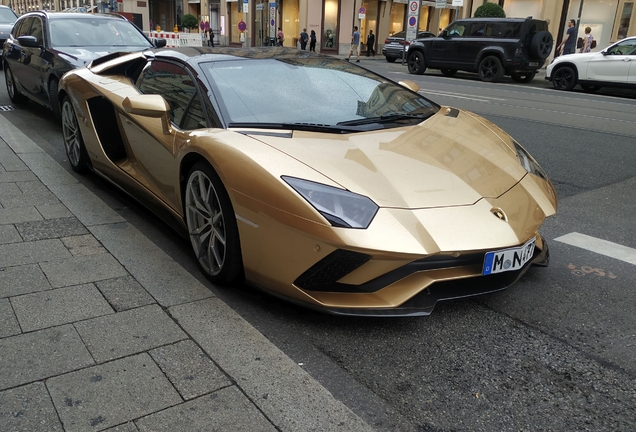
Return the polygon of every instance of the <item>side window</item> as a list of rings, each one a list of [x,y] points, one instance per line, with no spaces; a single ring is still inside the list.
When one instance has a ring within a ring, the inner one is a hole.
[[[31,24],[33,20],[33,18],[24,18],[26,19],[19,20],[15,25],[13,31],[13,36],[16,38],[23,36],[29,35]]]
[[[636,40],[627,40],[618,43],[609,50],[608,51],[609,54],[621,55],[636,55]]]
[[[206,127],[205,115],[194,83],[191,77],[183,67],[175,64],[159,60],[155,60],[144,69],[137,81],[137,86],[142,94],[157,94],[163,96],[170,106],[170,117],[173,124],[182,129],[192,129]]]
[[[486,31],[487,23],[480,23],[472,23],[467,26],[464,32],[464,36],[469,37],[482,37],[487,36]],[[490,29],[493,26],[489,25]]]
[[[452,23],[448,28],[448,35],[451,36],[462,36],[464,35],[465,25],[467,24],[460,22],[456,23]]]
[[[44,45],[43,42],[43,30],[42,23],[41,19],[36,17],[35,19],[34,17],[30,30],[30,35],[36,37],[37,40],[39,45]]]

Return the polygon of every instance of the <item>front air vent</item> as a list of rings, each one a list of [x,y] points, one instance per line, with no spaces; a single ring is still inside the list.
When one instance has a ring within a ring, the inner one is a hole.
[[[104,97],[94,97],[87,101],[89,108],[92,121],[95,127],[96,133],[104,151],[107,156],[111,161],[116,162],[126,158],[127,156],[118,124],[113,104]]]
[[[327,256],[315,264],[295,280],[294,284],[300,288],[308,290],[325,291],[337,281],[361,266],[369,260],[371,256],[351,251],[338,249]]]

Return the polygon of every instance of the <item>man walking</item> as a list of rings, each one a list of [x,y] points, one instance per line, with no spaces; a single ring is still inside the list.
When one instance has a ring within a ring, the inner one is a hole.
[[[360,62],[359,43],[360,45],[360,34],[357,26],[354,26],[354,31],[352,34],[352,39],[351,41],[352,43],[349,55],[350,56],[344,60],[349,61],[350,57],[353,55],[354,51],[357,57],[357,58],[356,62]]]
[[[568,28],[565,37],[559,46],[557,50],[560,53],[564,55],[570,54],[574,54],[576,49],[577,30],[575,28],[576,22],[574,19],[570,19],[568,23]]]
[[[375,35],[373,34],[373,30],[369,30],[369,34],[367,37],[366,45],[367,51],[366,55],[368,58],[372,52],[373,57],[374,55],[375,57],[374,43],[375,45]]]
[[[306,31],[306,28],[303,28],[303,30],[300,34],[300,38],[301,50],[306,50],[307,43],[309,39],[309,36]]]

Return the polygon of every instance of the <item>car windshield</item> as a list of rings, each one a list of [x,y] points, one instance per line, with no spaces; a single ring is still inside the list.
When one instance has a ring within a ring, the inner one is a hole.
[[[66,46],[79,46],[83,47],[100,46],[128,46],[151,47],[150,42],[129,21],[116,19],[103,19],[95,18],[69,19],[66,18],[62,19],[53,19],[49,21],[51,40],[51,45],[55,47]]]
[[[421,121],[438,111],[438,106],[423,97],[366,70],[342,61],[313,57],[286,59],[248,59],[203,63],[201,67],[215,90],[215,94],[228,123],[273,124],[305,124],[333,126],[347,122],[363,124],[371,123],[366,119],[400,119],[413,122]]]
[[[12,11],[12,10],[4,8],[0,8],[0,24],[10,24],[14,23],[17,19],[17,17]]]

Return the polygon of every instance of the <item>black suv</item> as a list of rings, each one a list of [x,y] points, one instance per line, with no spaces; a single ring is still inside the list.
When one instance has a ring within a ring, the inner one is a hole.
[[[531,81],[552,51],[553,38],[548,29],[547,22],[530,18],[523,19],[511,18],[470,18],[454,21],[435,38],[418,39],[410,44],[407,60],[409,73],[414,74],[423,74],[427,68],[440,69],[445,76],[452,76],[459,70],[479,73],[481,80],[489,82],[497,82],[505,75],[510,75],[514,81],[523,83]]]

